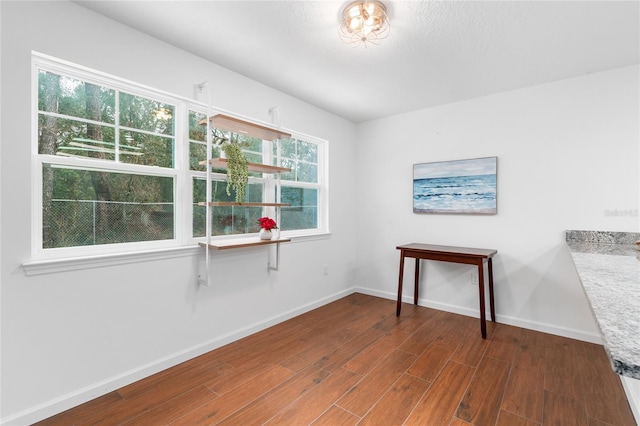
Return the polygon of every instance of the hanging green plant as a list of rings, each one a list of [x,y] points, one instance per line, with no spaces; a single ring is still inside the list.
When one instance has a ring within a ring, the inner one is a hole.
[[[227,184],[226,191],[227,195],[231,196],[231,191],[235,191],[235,202],[240,204],[244,202],[246,194],[246,187],[248,183],[248,175],[249,173],[247,161],[242,151],[242,146],[238,139],[238,134],[229,138],[215,135],[214,141],[219,145],[225,154],[227,161]]]

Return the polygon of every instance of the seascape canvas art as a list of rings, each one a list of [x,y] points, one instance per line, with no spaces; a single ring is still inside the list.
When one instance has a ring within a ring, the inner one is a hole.
[[[413,213],[452,213],[497,214],[497,157],[482,158],[414,164],[413,177]]]

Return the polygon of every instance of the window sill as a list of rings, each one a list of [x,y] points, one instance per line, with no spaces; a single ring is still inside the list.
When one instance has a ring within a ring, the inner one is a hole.
[[[193,246],[135,252],[96,255],[94,256],[29,261],[22,264],[27,276],[33,276],[87,269],[93,269],[99,267],[105,267],[149,261],[154,261],[173,258],[193,256],[203,253],[202,247],[197,245]],[[319,234],[293,235],[290,237],[292,243],[326,239],[330,237],[331,233],[317,233]]]
[[[31,261],[23,263],[23,267],[27,276],[31,276],[86,269],[92,269],[98,267],[104,267],[149,261],[154,261],[179,257],[192,256],[202,251],[200,247],[196,246],[183,247],[139,252],[133,252],[113,254],[106,254],[91,256],[60,259],[42,260]]]
[[[320,232],[322,233],[308,234],[303,234],[297,235],[293,234],[283,233],[283,237],[290,238],[292,243],[312,241],[319,240],[327,239],[331,237],[331,232]]]

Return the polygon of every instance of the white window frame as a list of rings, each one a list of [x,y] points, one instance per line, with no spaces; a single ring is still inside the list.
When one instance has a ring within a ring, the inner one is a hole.
[[[318,228],[310,234],[323,234],[328,233],[328,184],[327,180],[328,172],[326,168],[327,142],[321,139],[295,132],[291,132],[291,138],[309,143],[313,143],[318,146],[317,155],[317,183],[286,180],[282,179],[281,186],[308,189],[318,189]],[[310,233],[308,229],[296,230],[283,231],[282,235],[286,237],[292,237],[309,235]],[[322,207],[327,205],[327,209]]]
[[[175,251],[176,256],[201,250],[196,243],[205,241],[206,237],[192,237],[193,208],[192,179],[206,175],[189,168],[189,141],[188,110],[206,113],[207,105],[201,102],[188,99],[42,54],[32,52],[31,123],[32,216],[31,237],[32,259],[24,264],[27,273],[44,273],[60,270],[59,261],[68,264],[70,269],[79,269],[93,265],[97,259],[104,257],[108,263],[128,263],[141,256],[146,258],[155,252],[161,257]],[[83,159],[42,154],[38,154],[38,73],[40,69],[169,104],[175,106],[174,131],[174,168],[155,167],[95,159]],[[171,177],[174,182],[174,239],[42,249],[42,169],[44,164],[156,176]],[[311,136],[287,130],[294,138],[318,144],[318,182],[313,184],[303,182],[283,181],[286,186],[318,189],[318,228],[281,232],[284,237],[315,237],[329,234],[328,213],[328,170],[327,166],[328,146],[327,141]],[[225,111],[216,109],[220,113],[231,115],[257,124],[270,125]],[[234,234],[233,238],[251,237],[253,234]],[[82,259],[91,259],[91,262],[82,262]],[[272,190],[265,184],[265,191]],[[225,238],[219,236],[211,238]],[[258,181],[263,179],[253,178]]]
[[[139,252],[153,250],[159,250],[183,246],[185,241],[184,233],[179,224],[184,222],[184,212],[179,208],[181,190],[180,185],[180,174],[183,154],[178,146],[183,124],[179,119],[174,120],[174,168],[155,167],[125,163],[118,163],[109,160],[72,158],[38,153],[38,70],[43,70],[125,92],[134,95],[152,99],[175,106],[175,116],[180,117],[183,113],[184,104],[176,98],[166,93],[120,79],[57,59],[34,53],[32,57],[32,181],[32,231],[31,240],[33,260],[48,259],[64,259],[129,252]],[[46,164],[76,168],[128,173],[172,178],[174,182],[174,239],[164,240],[53,248],[42,248],[42,167]],[[116,130],[119,124],[115,122]]]

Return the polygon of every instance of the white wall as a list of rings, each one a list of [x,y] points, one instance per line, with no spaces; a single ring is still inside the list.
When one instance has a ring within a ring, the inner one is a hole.
[[[399,255],[396,245],[414,242],[498,249],[494,261],[497,321],[592,341],[599,341],[597,329],[564,241],[564,231],[568,229],[639,231],[639,191],[639,66],[633,66],[499,94],[368,122],[359,126],[358,199],[358,284],[372,293],[395,298]],[[498,156],[498,215],[413,214],[412,209],[412,165],[416,163],[481,157]],[[477,289],[469,283],[473,267],[429,261],[423,271],[420,297],[423,304],[470,315],[478,315]],[[409,302],[412,289],[414,261],[405,266],[404,294]],[[606,210],[635,210],[636,216],[608,216]]]
[[[12,424],[25,424],[51,415],[68,407],[305,310],[351,291],[355,262],[355,215],[340,212],[355,212],[355,125],[345,120],[125,27],[69,2],[1,2],[2,60],[2,189],[1,296],[2,358],[2,420]],[[185,97],[193,97],[194,85],[208,79],[215,91],[214,105],[238,114],[269,122],[268,108],[279,105],[281,126],[329,140],[331,225],[331,237],[281,246],[280,273],[267,273],[265,248],[216,255],[214,285],[210,288],[196,286],[196,269],[204,257],[199,248],[170,259],[27,277],[21,265],[30,258],[31,209],[30,134],[30,54],[34,50]],[[330,268],[328,277],[321,273],[325,263]]]

